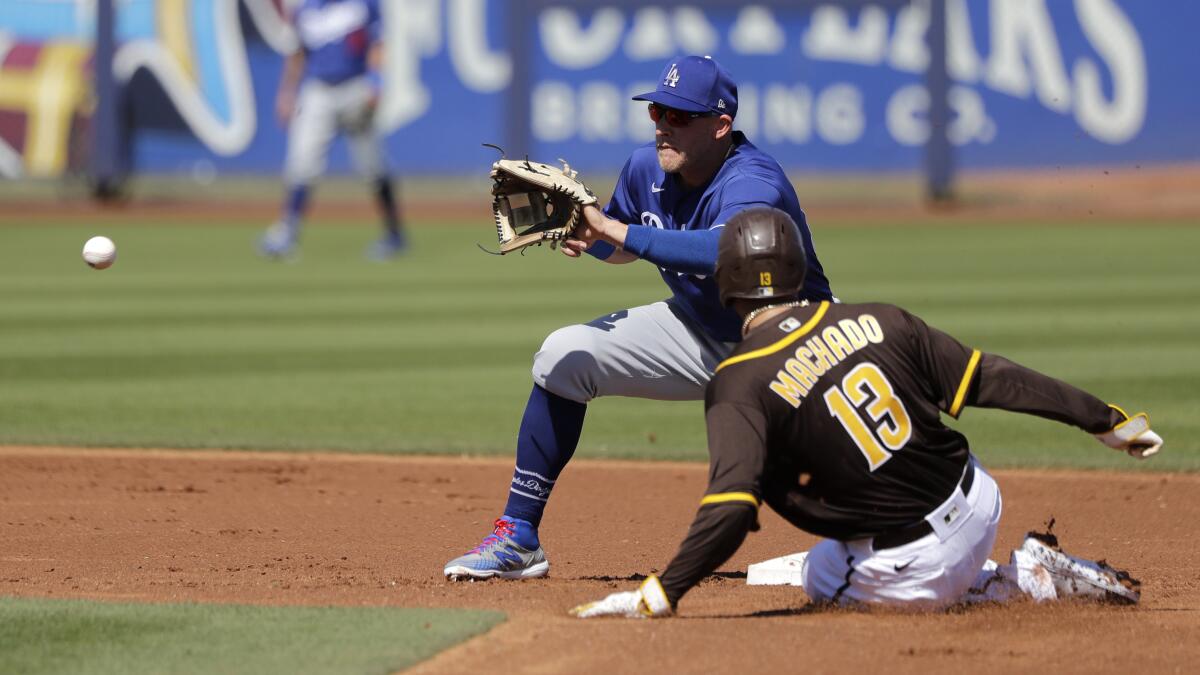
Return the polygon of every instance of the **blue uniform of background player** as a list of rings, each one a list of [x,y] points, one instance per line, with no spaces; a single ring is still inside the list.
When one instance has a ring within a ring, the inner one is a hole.
[[[298,244],[302,219],[308,203],[312,182],[324,171],[329,147],[340,132],[346,134],[357,169],[371,180],[383,219],[384,235],[367,250],[372,258],[387,258],[403,250],[406,242],[397,213],[396,201],[373,120],[382,87],[378,69],[383,57],[380,37],[382,19],[378,0],[305,0],[291,16],[301,47],[287,58],[276,102],[276,113],[282,123],[289,126],[288,148],[284,174],[287,189],[283,217],[260,239],[260,252],[271,257],[284,257],[294,252]]]
[[[664,400],[701,400],[714,368],[726,357],[740,337],[741,318],[721,306],[713,278],[720,228],[735,214],[749,207],[766,206],[785,210],[798,225],[810,264],[802,296],[809,300],[832,298],[795,191],[780,166],[731,127],[737,110],[737,89],[731,77],[717,62],[704,56],[675,58],[664,70],[655,91],[634,98],[648,101],[651,118],[656,122],[655,142],[636,149],[622,171],[610,203],[603,212],[593,206],[584,209],[584,222],[561,249],[572,258],[585,253],[614,264],[645,260],[656,265],[673,295],[668,300],[622,311],[552,332],[534,358],[533,385],[518,435],[516,464],[503,517],[495,520],[495,529],[476,548],[446,564],[444,574],[450,578],[524,578],[544,576],[550,569],[536,531],[558,475],[574,453],[582,429],[587,402],[599,396],[615,395]]]

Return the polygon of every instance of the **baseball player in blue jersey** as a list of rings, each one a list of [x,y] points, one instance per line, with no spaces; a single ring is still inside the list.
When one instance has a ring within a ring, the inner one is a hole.
[[[612,198],[603,212],[593,206],[584,207],[584,222],[562,246],[567,256],[578,257],[585,253],[609,263],[626,263],[641,259],[657,266],[672,295],[664,301],[625,310],[552,332],[535,356],[532,372],[534,383],[518,434],[516,463],[503,516],[494,521],[494,531],[472,550],[446,564],[443,574],[452,579],[541,577],[550,569],[538,537],[538,527],[555,482],[577,448],[588,402],[596,397],[617,395],[660,400],[702,400],[713,371],[740,339],[741,318],[721,305],[713,275],[720,228],[739,211],[756,206],[779,208],[797,222],[811,267],[800,296],[813,300],[830,300],[831,290],[816,255],[804,214],[794,190],[779,164],[732,128],[738,105],[736,85],[727,71],[710,57],[689,56],[673,59],[662,72],[656,90],[634,98],[646,101],[656,130],[654,142],[636,149],[622,170]]]
[[[383,219],[384,235],[367,250],[370,258],[387,259],[403,251],[407,243],[397,212],[396,198],[373,122],[382,84],[377,67],[382,63],[381,16],[378,0],[304,0],[291,16],[301,47],[287,58],[276,102],[276,114],[289,129],[284,175],[287,192],[282,219],[268,229],[258,244],[261,254],[278,259],[293,254],[298,246],[302,218],[308,204],[312,182],[323,173],[330,145],[339,133],[346,133],[355,163],[362,174],[371,178]]]

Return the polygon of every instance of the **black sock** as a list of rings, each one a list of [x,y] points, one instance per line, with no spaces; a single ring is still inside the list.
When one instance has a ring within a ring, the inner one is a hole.
[[[397,201],[391,180],[386,177],[380,177],[375,180],[375,193],[383,218],[383,225],[388,234],[399,235],[401,226],[398,214]]]

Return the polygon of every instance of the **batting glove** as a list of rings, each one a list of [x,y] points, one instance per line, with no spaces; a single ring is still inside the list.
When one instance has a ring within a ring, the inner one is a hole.
[[[601,600],[577,606],[570,610],[570,614],[582,619],[602,617],[639,618],[667,617],[674,613],[657,576],[651,574],[642,584],[637,591],[614,593]]]
[[[1148,415],[1144,413],[1139,413],[1114,426],[1112,430],[1096,435],[1097,439],[1111,448],[1123,451],[1138,459],[1144,459],[1158,453],[1164,441],[1158,434],[1151,430]]]

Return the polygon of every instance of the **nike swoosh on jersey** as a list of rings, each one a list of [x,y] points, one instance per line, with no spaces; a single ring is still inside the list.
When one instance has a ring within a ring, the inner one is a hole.
[[[652,182],[651,187],[652,194],[653,193],[659,193],[665,191],[665,187],[659,187],[655,186]]]
[[[916,560],[914,559],[906,562],[902,564],[895,564],[894,568],[896,572],[900,572],[909,567]]]

